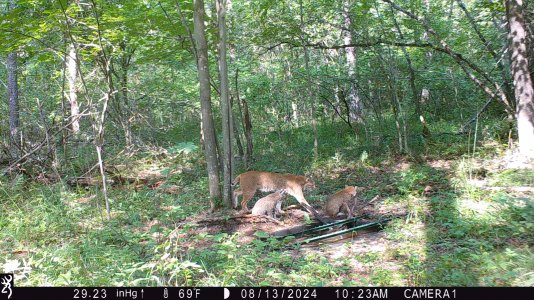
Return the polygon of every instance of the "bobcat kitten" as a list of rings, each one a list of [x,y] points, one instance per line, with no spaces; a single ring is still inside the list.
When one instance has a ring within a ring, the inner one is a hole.
[[[347,214],[348,218],[353,217],[353,209],[354,199],[357,193],[357,188],[354,186],[348,186],[343,189],[337,192],[333,195],[329,196],[326,202],[324,210],[331,217],[335,218],[339,212],[343,212]]]
[[[275,219],[277,214],[283,214],[283,210],[282,212],[281,208],[282,201],[285,197],[285,191],[278,191],[262,198],[257,201],[252,209],[252,215],[266,215]]]

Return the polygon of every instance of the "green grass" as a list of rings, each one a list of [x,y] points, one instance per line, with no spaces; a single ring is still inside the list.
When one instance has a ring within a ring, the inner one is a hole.
[[[481,191],[466,184],[469,171],[458,159],[449,170],[432,167],[429,163],[402,158],[403,167],[387,152],[379,153],[377,145],[354,138],[352,131],[325,124],[318,129],[321,142],[319,157],[314,160],[309,128],[303,127],[293,132],[272,132],[256,137],[256,159],[252,165],[253,169],[312,175],[317,184],[317,189],[305,194],[311,203],[318,205],[331,193],[348,184],[365,187],[364,198],[368,200],[381,194],[383,209],[404,211],[401,217],[390,223],[384,230],[383,248],[344,256],[333,259],[321,253],[331,247],[327,242],[315,251],[281,247],[285,243],[271,239],[257,239],[247,244],[239,242],[240,233],[206,233],[180,222],[189,216],[194,216],[208,208],[207,182],[201,150],[185,132],[178,130],[167,148],[175,153],[168,157],[146,152],[122,161],[132,174],[145,169],[160,169],[168,186],[177,186],[180,193],[169,194],[157,189],[123,187],[109,189],[113,217],[111,221],[106,220],[104,204],[101,195],[91,198],[96,189],[75,189],[61,183],[46,186],[32,182],[23,176],[0,180],[0,268],[17,273],[17,285],[91,286],[140,285],[154,286],[177,285],[237,286],[280,285],[328,286],[333,285],[500,286],[534,286],[534,209],[531,197],[498,192]],[[492,172],[487,179],[495,186],[532,186],[533,171],[514,171]],[[73,161],[73,165],[88,166],[86,161]],[[452,140],[442,144],[425,147],[443,147]],[[433,189],[428,195],[425,191],[428,185]],[[370,238],[362,234],[357,240]],[[429,148],[431,154],[437,148]]]
[[[534,170],[526,169],[508,169],[510,170],[505,170],[496,174],[490,178],[491,185],[496,186],[510,187],[511,186],[534,186]]]

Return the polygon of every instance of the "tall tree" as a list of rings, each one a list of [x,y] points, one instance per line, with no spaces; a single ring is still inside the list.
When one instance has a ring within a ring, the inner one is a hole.
[[[68,84],[69,88],[68,99],[70,106],[70,112],[72,120],[71,123],[71,129],[74,134],[78,134],[80,129],[79,122],[79,116],[78,93],[77,85],[78,71],[78,61],[76,49],[75,45],[72,42],[69,46],[68,53],[66,57],[67,77]]]
[[[349,110],[350,121],[360,121],[362,108],[360,99],[357,90],[355,81],[356,79],[356,73],[357,55],[355,47],[345,47],[346,60],[348,69],[348,75],[350,82],[350,88],[348,92]],[[352,5],[352,0],[343,0],[342,7],[342,15],[344,24],[343,35],[344,44],[349,45],[353,43],[352,35],[352,22],[350,14],[350,9]]]
[[[133,145],[133,135],[131,126],[132,104],[129,98],[128,91],[128,74],[135,48],[128,45],[128,39],[126,38],[119,42],[120,54],[117,60],[119,67],[113,69],[115,74],[118,78],[120,92],[120,96],[116,96],[117,106],[120,108],[119,119],[124,132],[125,144],[128,149]]]
[[[223,141],[223,196],[224,202],[227,207],[232,207],[232,189],[231,185],[232,179],[232,162],[231,123],[231,115],[229,96],[229,86],[228,71],[226,57],[226,24],[225,20],[226,14],[226,0],[217,0],[216,2],[218,19],[219,41],[219,64],[220,86],[220,96],[222,119]]]
[[[523,0],[506,0],[506,11],[508,22],[509,33],[508,37],[511,59],[511,70],[515,90],[517,123],[520,153],[529,158],[534,158],[534,91],[533,82],[529,70],[528,42],[529,36],[523,12]]]
[[[204,147],[207,164],[208,179],[210,195],[210,209],[215,210],[215,204],[214,200],[221,197],[221,192],[219,186],[219,171],[216,140],[211,103],[211,95],[208,59],[208,51],[205,33],[204,17],[205,13],[204,4],[203,0],[193,0],[194,8],[194,33],[197,52],[198,56],[197,63],[201,109],[203,134],[204,134]]]

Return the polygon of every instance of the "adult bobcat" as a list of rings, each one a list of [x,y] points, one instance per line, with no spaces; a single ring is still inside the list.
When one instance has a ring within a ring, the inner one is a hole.
[[[234,204],[234,208],[236,208],[238,203],[238,197],[242,195],[241,208],[242,211],[248,211],[247,204],[253,197],[258,190],[263,192],[284,191],[295,198],[298,202],[318,219],[324,223],[322,218],[318,214],[305,199],[303,194],[303,190],[307,190],[315,188],[315,184],[314,181],[304,176],[266,172],[254,171],[248,171],[237,176],[232,185],[240,184],[240,187],[233,192]]]

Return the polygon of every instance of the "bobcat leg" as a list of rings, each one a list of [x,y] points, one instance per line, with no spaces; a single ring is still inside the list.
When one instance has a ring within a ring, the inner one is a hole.
[[[241,211],[244,212],[248,212],[249,210],[247,206],[248,200],[249,202],[251,198],[252,199],[255,193],[255,192],[253,193],[243,193],[243,198],[241,202]]]
[[[352,208],[346,203],[348,202],[344,202],[343,205],[344,208],[347,213],[347,218],[352,218],[353,214]]]
[[[239,202],[238,201],[238,197],[243,194],[242,190],[239,188],[233,191],[233,208],[236,209]]]

